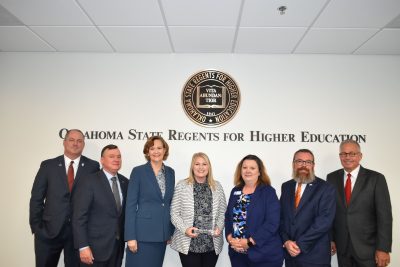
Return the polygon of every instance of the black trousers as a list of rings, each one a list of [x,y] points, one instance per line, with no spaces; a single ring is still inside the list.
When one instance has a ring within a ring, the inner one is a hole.
[[[78,250],[74,249],[73,242],[72,232],[72,228],[70,223],[66,223],[56,238],[50,239],[43,235],[40,231],[35,233],[34,237],[35,257],[36,267],[57,267],[59,260],[61,252],[64,251],[64,263],[65,267],[78,267],[80,261],[79,257]]]
[[[365,260],[361,259],[357,256],[355,252],[352,244],[350,239],[349,237],[349,241],[347,245],[347,249],[346,249],[344,254],[337,254],[338,262],[338,266],[341,267],[376,267],[375,259],[374,256],[370,259]]]
[[[318,264],[306,263],[300,262],[295,259],[286,260],[285,258],[285,267],[331,267],[331,264]]]
[[[218,255],[216,255],[215,251],[209,251],[211,252],[199,253],[188,252],[188,255],[182,254],[184,253],[179,253],[180,259],[183,267],[215,267],[216,264],[218,259]]]
[[[107,261],[96,261],[96,255],[93,255],[95,260],[94,261],[92,265],[88,265],[81,262],[80,265],[81,267],[85,266],[96,267],[121,267],[124,253],[125,242],[120,240],[116,240],[113,248],[112,249],[112,253],[110,257]]]

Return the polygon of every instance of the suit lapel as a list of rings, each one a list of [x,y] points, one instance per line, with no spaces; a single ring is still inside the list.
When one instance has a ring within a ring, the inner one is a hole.
[[[63,155],[57,158],[58,164],[58,170],[57,168],[59,175],[57,176],[61,178],[59,179],[62,179],[62,183],[66,184],[65,185],[65,188],[68,192],[69,190],[68,181],[67,176],[65,164],[65,160]]]
[[[316,177],[314,181],[310,183],[305,185],[306,187],[302,195],[298,208],[296,210],[295,214],[297,215],[298,213],[302,208],[309,200],[313,195],[315,193],[316,189],[319,185],[319,182]]]
[[[154,189],[154,190],[161,200],[163,199],[162,196],[161,190],[158,184],[157,180],[156,175],[155,175],[151,165],[150,161],[146,164],[147,166],[147,171],[149,175],[150,178],[151,176],[150,182],[152,185]],[[166,175],[166,181],[167,179],[167,173]]]
[[[164,166],[165,170],[165,179],[166,185],[165,194],[164,198],[167,199],[172,199],[172,195],[174,190],[173,178],[171,176],[171,172],[169,172],[166,166]],[[193,193],[193,188],[192,191]],[[161,190],[160,193],[161,195]]]
[[[288,185],[289,189],[288,191],[289,195],[289,203],[286,204],[289,205],[289,210],[293,211],[295,211],[290,213],[290,216],[293,216],[296,210],[295,209],[295,204],[294,206],[295,199],[294,201],[295,197],[296,182],[293,180],[292,179]]]
[[[78,182],[82,175],[83,171],[83,170],[85,167],[86,162],[86,158],[83,156],[81,156],[79,163],[76,167],[77,167],[76,175],[74,181],[72,190],[74,190],[75,186]]]
[[[98,177],[99,177],[101,185],[105,193],[105,196],[109,199],[108,202],[109,203],[113,203],[109,205],[111,205],[113,206],[115,211],[117,212],[117,208],[116,203],[111,187],[110,183],[108,179],[103,170],[100,170],[98,173]]]
[[[350,203],[349,206],[355,200],[360,193],[366,182],[365,172],[364,168],[360,166],[360,169],[351,195]]]
[[[342,169],[338,171],[337,176],[335,180],[336,184],[337,183],[336,187],[338,191],[339,197],[340,195],[340,202],[344,209],[347,209],[347,206],[345,198],[344,189],[344,170]]]

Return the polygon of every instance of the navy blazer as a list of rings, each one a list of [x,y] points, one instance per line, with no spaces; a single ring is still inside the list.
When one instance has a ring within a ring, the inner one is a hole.
[[[30,202],[30,209],[29,220],[32,232],[39,235],[43,238],[55,238],[60,232],[65,223],[71,221],[71,197],[74,193],[76,187],[79,183],[81,177],[95,172],[99,170],[99,163],[84,156],[81,156],[71,194],[68,186],[64,155],[62,155],[55,158],[43,161],[41,164],[32,187]]]
[[[93,254],[96,261],[107,261],[111,256],[117,235],[123,238],[124,209],[125,205],[128,185],[129,180],[121,174],[117,175],[123,197],[122,202],[122,208],[119,213],[109,180],[102,169],[101,171],[88,176],[82,177],[80,183],[77,187],[72,200],[73,205],[72,228],[73,226],[74,245],[77,250],[83,247],[90,246]],[[122,247],[125,242],[121,242]]]
[[[174,228],[170,219],[170,207],[173,195],[175,183],[175,173],[173,169],[164,165],[166,182],[166,191],[163,199],[162,194],[149,160],[146,164],[135,167],[132,171],[128,188],[125,219],[125,241],[134,240],[145,242],[163,242],[171,239]]]
[[[248,257],[253,262],[276,262],[283,261],[283,252],[281,239],[278,233],[280,217],[280,205],[274,188],[268,185],[258,185],[251,197],[247,212],[247,236],[251,237],[255,240],[256,245],[248,249]],[[233,208],[242,193],[242,187],[236,187],[231,190],[228,206],[225,216],[225,235],[227,236],[233,233]],[[235,252],[229,245],[229,255],[233,255]]]
[[[336,243],[338,255],[342,255],[346,253],[347,244],[350,237],[356,255],[362,259],[374,259],[375,251],[379,250],[387,252],[391,252],[392,240],[392,225],[393,221],[389,191],[384,175],[375,171],[360,166],[360,168],[352,193],[349,206],[345,205],[344,188],[344,170],[340,169],[327,175],[327,181],[333,185],[337,190],[336,197],[336,205],[337,209],[333,229],[333,239]]]
[[[294,201],[296,182],[292,179],[282,184],[280,203],[281,203],[281,219],[280,232],[283,243],[289,240],[296,241],[302,252],[294,259],[301,262],[317,264],[330,264],[331,260],[330,241],[329,236],[335,214],[335,191],[334,187],[316,176],[315,181],[306,185],[297,210],[294,206]],[[292,259],[292,258],[285,248],[285,259]]]

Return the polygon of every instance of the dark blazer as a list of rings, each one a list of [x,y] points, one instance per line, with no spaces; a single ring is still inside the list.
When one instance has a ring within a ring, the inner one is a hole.
[[[247,235],[255,240],[256,245],[248,249],[248,258],[253,262],[276,262],[283,261],[283,252],[281,239],[278,232],[280,217],[280,205],[274,188],[266,185],[258,185],[252,195],[247,213]],[[225,217],[225,235],[227,236],[233,233],[233,208],[239,198],[242,191],[242,187],[234,187],[231,192]],[[235,253],[229,245],[229,255],[233,255]]]
[[[335,214],[335,191],[334,187],[316,176],[315,181],[307,185],[304,191],[297,209],[294,208],[296,181],[292,179],[282,184],[280,201],[281,205],[281,214],[280,233],[284,244],[288,240],[295,241],[302,251],[295,259],[300,262],[316,264],[330,264],[331,260],[330,238],[329,234],[331,229]],[[285,259],[293,259],[290,255],[285,248]]]
[[[46,160],[42,162],[34,181],[31,193],[30,204],[30,216],[29,220],[32,233],[38,234],[45,238],[50,239],[56,237],[60,232],[64,224],[71,220],[71,207],[70,200],[75,191],[76,185],[79,184],[81,177],[99,170],[99,163],[84,156],[81,156],[78,168],[71,193],[70,192],[68,186],[64,155],[52,159]]]
[[[390,197],[386,181],[384,176],[378,172],[366,169],[361,166],[352,193],[348,208],[345,203],[344,188],[344,170],[340,169],[327,175],[327,181],[337,189],[336,198],[336,216],[334,221],[333,234],[333,239],[336,243],[338,255],[344,254],[350,236],[356,255],[362,259],[374,259],[376,250],[391,252],[392,238],[392,217]]]
[[[72,223],[75,249],[78,249],[89,245],[96,261],[106,261],[110,258],[115,242],[116,236],[120,236],[122,245],[124,222],[124,210],[126,199],[128,184],[129,180],[121,174],[117,175],[122,193],[123,198],[121,211],[118,212],[115,200],[110,183],[103,170],[88,176],[82,177],[81,181],[73,197],[73,210]]]
[[[133,168],[130,178],[126,205],[125,232],[125,240],[135,240],[145,242],[163,242],[171,239],[174,228],[170,220],[170,207],[173,195],[175,183],[175,173],[173,169],[164,165],[165,170],[166,186],[165,196],[163,197],[149,160],[146,164]]]

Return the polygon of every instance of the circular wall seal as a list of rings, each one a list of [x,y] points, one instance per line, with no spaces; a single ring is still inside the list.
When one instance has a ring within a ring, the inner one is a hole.
[[[236,82],[226,73],[216,70],[204,70],[194,74],[188,79],[183,88],[182,93],[182,106],[187,116],[193,121],[201,126],[210,127],[217,127],[227,123],[234,117],[238,110],[240,105],[240,92]]]

